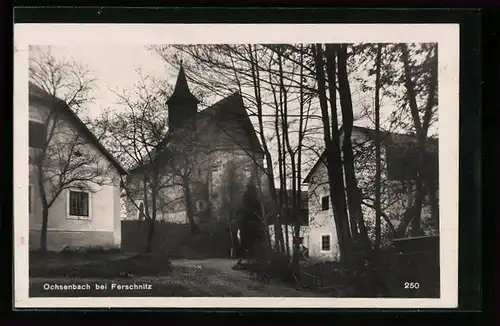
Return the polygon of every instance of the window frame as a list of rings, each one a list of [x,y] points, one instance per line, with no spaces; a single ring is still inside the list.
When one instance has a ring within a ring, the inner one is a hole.
[[[330,196],[328,195],[324,196],[322,196],[321,199],[321,211],[328,211],[330,208]],[[325,210],[324,205],[324,200],[326,198],[327,207]]]
[[[331,252],[332,250],[332,238],[331,233],[322,233],[320,237],[320,251],[323,252]],[[329,248],[328,250],[324,250],[323,247],[323,237],[325,237],[328,236],[329,242]]]
[[[66,205],[67,213],[66,215],[67,219],[80,220],[91,220],[92,216],[92,193],[89,191],[76,188],[70,188],[67,190],[66,199]],[[71,212],[70,207],[70,196],[71,192],[74,192],[87,193],[88,197],[88,216],[84,216],[72,215],[69,213]]]

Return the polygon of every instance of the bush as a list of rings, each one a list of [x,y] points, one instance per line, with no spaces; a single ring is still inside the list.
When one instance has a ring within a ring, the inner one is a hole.
[[[276,252],[269,248],[265,242],[257,242],[254,246],[253,251],[255,255],[254,259],[236,265],[233,269],[245,270],[254,273],[260,281],[268,281],[271,279],[276,279],[288,283],[295,283],[294,271],[296,275],[298,273],[292,269],[288,256],[284,253]]]

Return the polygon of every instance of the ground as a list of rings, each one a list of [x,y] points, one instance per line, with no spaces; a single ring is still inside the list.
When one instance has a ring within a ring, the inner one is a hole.
[[[175,296],[187,297],[191,296],[274,297],[311,297],[320,295],[304,290],[297,290],[290,286],[276,281],[272,281],[265,283],[259,281],[248,272],[231,269],[237,261],[229,259],[211,259],[195,260],[179,259],[168,262],[158,257],[133,256],[129,254],[117,253],[109,256],[99,255],[61,258],[61,256],[47,257],[34,257],[31,262],[30,275],[30,296],[59,296],[63,297],[76,296]],[[144,285],[142,289],[118,289],[117,285],[134,285]],[[58,286],[69,285],[70,288],[59,290],[45,290],[46,286]],[[85,285],[89,285],[89,289],[76,289],[76,285]],[[102,289],[96,289],[97,284]]]

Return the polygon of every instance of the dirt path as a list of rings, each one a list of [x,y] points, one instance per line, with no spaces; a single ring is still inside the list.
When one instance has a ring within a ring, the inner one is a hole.
[[[251,274],[246,272],[232,269],[237,260],[225,259],[207,259],[205,260],[175,260],[171,262],[174,267],[195,269],[194,270],[204,271],[202,279],[198,279],[195,283],[198,286],[218,287],[221,292],[226,292],[228,296],[270,297],[313,297],[318,295],[310,292],[302,291],[297,290],[284,284],[271,281],[268,283],[262,283],[253,278]]]

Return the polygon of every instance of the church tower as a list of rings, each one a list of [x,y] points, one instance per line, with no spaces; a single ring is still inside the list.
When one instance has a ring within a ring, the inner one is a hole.
[[[181,62],[181,65],[174,90],[170,98],[167,101],[169,118],[169,130],[172,131],[176,128],[180,127],[186,120],[194,116],[197,112],[197,105],[199,101],[190,91],[188,85],[184,69]]]

